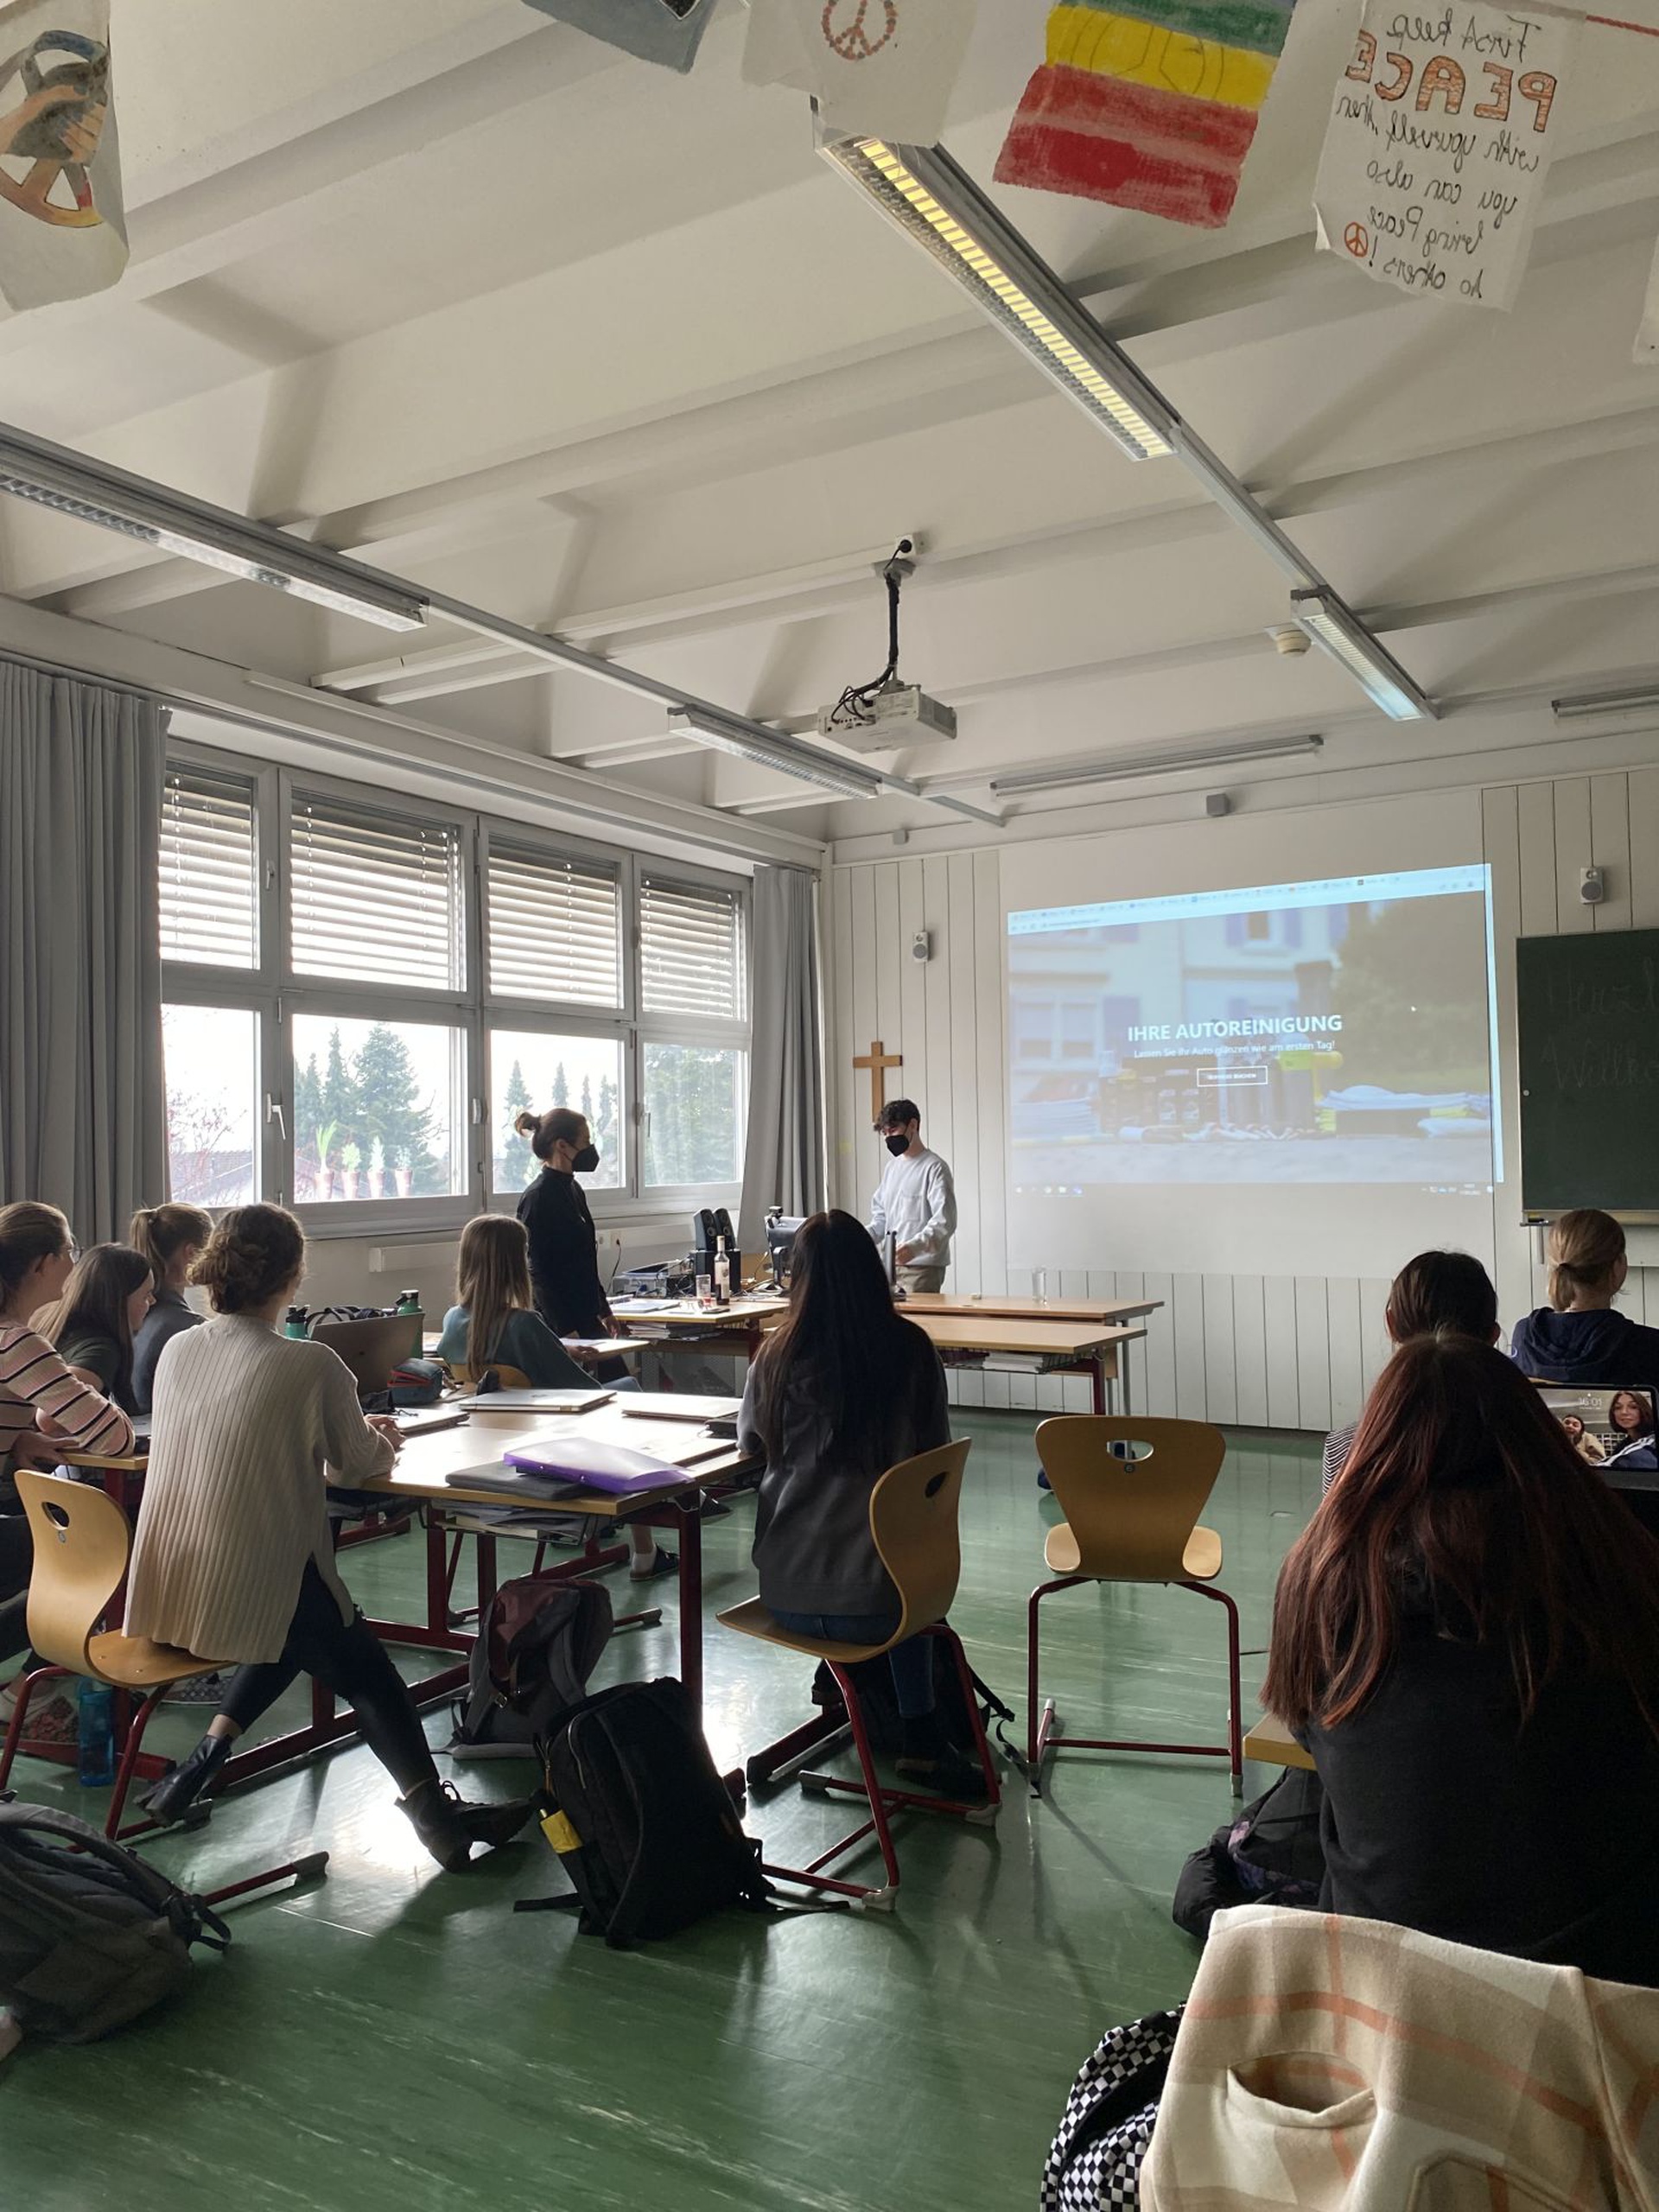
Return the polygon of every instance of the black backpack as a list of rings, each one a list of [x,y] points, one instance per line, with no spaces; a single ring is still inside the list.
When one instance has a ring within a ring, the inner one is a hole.
[[[637,1939],[670,1936],[724,1906],[766,1910],[767,1886],[760,1867],[760,1845],[745,1835],[731,1797],[715,1769],[690,1697],[677,1679],[664,1678],[602,1690],[567,1713],[543,1751],[546,1785],[539,1802],[543,1830],[575,1888],[575,1897],[520,1902],[515,1910],[579,1907],[582,1927],[620,1949]]]
[[[585,1697],[588,1678],[612,1633],[613,1615],[609,1592],[599,1584],[546,1575],[518,1578],[498,1591],[471,1649],[467,1696],[454,1709],[454,1730],[448,1751],[459,1759],[531,1756],[537,1744],[551,1737],[562,1717]]]
[[[1251,1902],[1316,1910],[1325,1871],[1320,1829],[1324,1791],[1319,1775],[1310,1770],[1291,1769],[1263,1795],[1246,1807],[1185,1862],[1171,1908],[1175,1924],[1204,1942],[1216,1911]]]
[[[228,1948],[231,1932],[205,1903],[179,1889],[132,1853],[75,1816],[39,1806],[0,1802],[0,2004],[10,2009],[25,2034],[67,2043],[89,2043],[128,2023],[181,1987],[191,1971],[190,1946],[200,1942],[222,1951]]]
[[[872,1750],[891,1758],[904,1750],[904,1732],[887,1656],[854,1662],[845,1669],[855,1684]],[[945,1637],[931,1637],[936,1714],[947,1743],[972,1758],[977,1758],[976,1742],[953,1651]],[[969,1676],[979,1707],[982,1727],[988,1730],[994,1717],[1005,1723],[1014,1719],[1011,1711],[971,1669]],[[841,1693],[828,1666],[821,1663],[812,1682],[812,1702],[827,1710],[842,1705]]]

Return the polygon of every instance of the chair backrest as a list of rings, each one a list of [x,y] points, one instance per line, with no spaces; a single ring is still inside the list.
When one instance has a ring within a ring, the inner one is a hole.
[[[1035,1431],[1039,1456],[1079,1548],[1081,1575],[1126,1580],[1166,1581],[1182,1580],[1185,1550],[1225,1457],[1225,1440],[1220,1430],[1205,1423],[1169,1418],[1071,1415],[1047,1419]],[[1119,1456],[1113,1446],[1147,1447],[1136,1459]]]
[[[476,1369],[470,1364],[449,1363],[449,1371],[457,1383],[473,1389],[484,1374],[493,1372],[496,1375],[501,1389],[527,1389],[532,1387],[525,1372],[502,1362],[493,1360]]]
[[[872,1492],[869,1509],[871,1532],[879,1556],[899,1592],[902,1610],[897,1641],[944,1618],[955,1598],[960,1574],[959,1498],[971,1440],[962,1439],[895,1465],[881,1476]]]
[[[88,1661],[88,1643],[128,1572],[132,1533],[124,1510],[99,1488],[20,1468],[14,1478],[32,1530],[34,1558],[28,1601],[28,1629],[32,1645],[45,1661],[81,1675],[96,1674]]]

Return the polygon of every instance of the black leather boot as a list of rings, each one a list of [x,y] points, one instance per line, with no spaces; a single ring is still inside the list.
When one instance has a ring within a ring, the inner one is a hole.
[[[233,1739],[205,1735],[186,1759],[172,1767],[147,1793],[142,1801],[146,1812],[158,1822],[169,1823],[179,1820],[218,1775],[233,1750]]]

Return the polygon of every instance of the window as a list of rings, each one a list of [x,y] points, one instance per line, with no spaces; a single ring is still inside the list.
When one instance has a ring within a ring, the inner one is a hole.
[[[461,1029],[426,1024],[296,1014],[292,1021],[294,1195],[302,1204],[465,1195],[470,1181],[461,1135],[466,1128],[466,1033]]]
[[[1095,1001],[1065,1001],[1060,1004],[1060,1055],[1065,1059],[1093,1062],[1097,1055],[1096,1005]]]
[[[492,843],[488,872],[490,990],[494,996],[620,1009],[623,1002],[620,895],[616,871],[592,864],[503,849]]]
[[[181,743],[170,751],[162,824],[161,889],[171,1192],[213,1206],[262,1196],[302,1207],[311,1229],[371,1235],[408,1227],[443,1234],[486,1202],[510,1205],[537,1170],[528,1144],[511,1126],[518,1111],[568,1104],[589,1122],[601,1164],[585,1186],[611,1209],[734,1204],[741,1186],[748,1080],[747,904],[741,883],[690,866],[661,872],[631,854],[318,777],[256,769]]]
[[[290,828],[291,963],[294,974],[447,991],[461,988],[465,982],[458,830],[449,824],[395,817],[302,794],[293,801]]]
[[[164,961],[249,969],[256,966],[258,955],[258,905],[253,787],[243,782],[175,766],[165,779],[161,836],[160,896],[162,955]]]
[[[492,1102],[491,1188],[498,1193],[517,1195],[541,1172],[528,1137],[518,1135],[512,1127],[518,1112],[527,1109],[540,1113],[559,1105],[572,1107],[588,1121],[601,1156],[598,1172],[582,1179],[588,1191],[622,1189],[626,1167],[621,1039],[615,1036],[587,1036],[495,1029],[491,1033],[490,1094]]]
[[[245,1204],[259,1196],[260,1017],[253,1009],[168,1005],[162,1008],[169,1195],[175,1199],[209,1207]]]

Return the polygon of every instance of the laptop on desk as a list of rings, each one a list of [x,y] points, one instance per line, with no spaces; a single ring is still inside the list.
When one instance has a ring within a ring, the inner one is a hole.
[[[376,1317],[365,1319],[318,1321],[312,1332],[315,1339],[334,1350],[352,1372],[360,1397],[387,1390],[392,1370],[404,1361],[421,1355],[423,1319],[418,1313]]]

